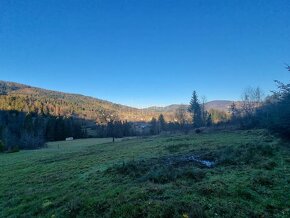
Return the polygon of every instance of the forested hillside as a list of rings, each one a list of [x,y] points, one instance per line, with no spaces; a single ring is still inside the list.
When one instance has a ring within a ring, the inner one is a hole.
[[[143,109],[139,109],[118,104],[103,100],[76,94],[71,94],[60,92],[47,90],[10,82],[0,81],[0,110],[16,110],[22,112],[33,112],[38,114],[42,114],[56,116],[76,117],[78,118],[95,121],[99,123],[106,123],[111,120],[143,121],[149,122],[153,117],[157,118],[162,113],[168,122],[177,120],[178,109],[182,109],[184,113],[187,113],[187,105],[173,105],[166,107],[152,107]],[[225,112],[230,104],[230,101],[214,101],[206,104],[205,106],[207,110],[219,110]]]
[[[89,120],[94,120],[101,123],[106,122],[112,118],[117,119],[134,121],[145,120],[150,120],[155,115],[154,112],[147,111],[125,106],[94,98],[81,95],[64,93],[37,88],[14,83],[0,81],[0,110],[14,110],[26,112],[34,112],[40,114],[49,114],[55,116],[63,116],[76,117]]]

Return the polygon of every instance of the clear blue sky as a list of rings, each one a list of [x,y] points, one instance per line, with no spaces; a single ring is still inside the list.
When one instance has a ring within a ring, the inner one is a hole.
[[[84,94],[124,104],[141,107],[177,103],[188,103],[193,89],[201,95],[205,95],[208,100],[221,99],[239,99],[241,93],[245,87],[258,85],[266,91],[276,88],[272,80],[277,79],[285,82],[289,81],[290,75],[284,68],[285,63],[290,63],[290,0],[147,0],[0,0],[0,80],[13,81],[54,90]]]

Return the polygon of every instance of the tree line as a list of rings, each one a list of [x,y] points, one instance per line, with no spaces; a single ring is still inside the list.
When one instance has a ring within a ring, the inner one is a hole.
[[[162,114],[161,114],[158,119],[153,118],[151,121],[151,134],[158,134],[162,131],[182,131],[187,132],[192,129],[197,129],[201,127],[219,126],[219,125],[223,124],[225,128],[230,127],[238,128],[242,129],[263,128],[270,130],[273,133],[277,134],[286,139],[290,139],[290,83],[286,84],[279,81],[275,81],[277,85],[277,91],[272,91],[271,95],[264,98],[264,95],[262,91],[259,87],[255,88],[247,88],[242,95],[242,99],[237,102],[233,102],[229,109],[228,113],[211,109],[212,110],[206,111],[204,101],[201,103],[195,90],[193,92],[188,110],[181,108],[177,109],[176,114],[177,121],[166,123]],[[190,113],[191,119],[186,116],[187,111]],[[290,71],[290,67],[288,65],[286,70]]]
[[[114,121],[113,119],[106,124],[98,124],[93,127],[93,129],[95,132],[96,133],[95,137],[99,137],[103,138],[108,137],[117,138],[121,138],[131,136],[135,136],[136,134],[131,122],[124,121],[118,120]]]
[[[21,112],[14,110],[9,111],[0,111],[0,150],[15,151],[21,149],[32,149],[42,147],[46,141],[52,141],[63,140],[68,137],[81,138],[86,137],[86,132],[87,131],[83,130],[81,121],[76,119],[59,116],[55,117],[53,116],[39,115],[35,113],[29,113]]]
[[[251,128],[265,128],[276,134],[277,134],[286,139],[290,139],[290,83],[286,84],[276,80],[275,82],[277,85],[277,90],[272,91],[272,95],[268,96],[264,100],[262,97],[262,91],[258,88],[252,89],[247,89],[243,95],[243,98],[240,105],[237,105],[233,103],[230,109],[231,115],[231,123],[240,126],[240,128],[248,129]],[[290,67],[286,66],[287,70],[290,71]]]
[[[200,103],[200,101],[198,98],[197,92],[193,91],[189,107],[188,107],[186,111],[184,108],[178,108],[176,111],[176,121],[174,122],[166,122],[163,115],[161,113],[158,119],[154,118],[153,117],[150,123],[151,125],[150,132],[153,136],[154,135],[158,134],[163,131],[179,131],[186,132],[186,133],[192,129],[196,128],[213,126],[212,125],[213,123],[212,118],[212,114],[208,112],[205,108],[205,102]],[[188,111],[191,115],[191,119],[188,119],[187,114]],[[212,110],[212,112],[216,112],[218,114],[219,113],[214,110]]]

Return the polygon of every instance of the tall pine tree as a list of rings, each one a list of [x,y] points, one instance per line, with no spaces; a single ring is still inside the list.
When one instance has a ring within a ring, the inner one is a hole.
[[[196,128],[201,127],[203,122],[202,115],[201,107],[199,103],[198,97],[196,91],[194,91],[192,95],[191,102],[190,100],[190,105],[188,109],[189,112],[191,113],[192,117],[193,126]]]

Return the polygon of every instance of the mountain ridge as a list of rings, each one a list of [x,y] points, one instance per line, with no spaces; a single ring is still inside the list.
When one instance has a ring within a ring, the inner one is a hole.
[[[227,110],[228,108],[234,101],[228,100],[213,100],[205,103],[205,106],[207,110],[212,109],[219,109],[223,111]],[[169,104],[171,105],[163,106],[152,106],[144,108],[145,109],[153,110],[168,111],[176,109],[181,107],[186,108],[190,107],[189,106],[189,104]]]
[[[179,108],[187,109],[188,105],[184,104],[174,104],[163,107],[156,107],[154,106],[141,109],[125,105],[112,102],[94,97],[73,93],[69,93],[58,91],[50,90],[14,82],[0,80],[0,109],[2,110],[13,109],[27,112],[32,111],[39,113],[45,112],[57,116],[59,115],[76,117],[88,120],[93,120],[100,123],[105,122],[108,120],[116,119],[132,121],[150,121],[152,117],[158,117],[161,112],[164,115],[166,120],[174,122],[176,110]],[[226,111],[232,101],[226,100],[216,100],[205,103],[205,105],[207,110],[213,109],[217,110]]]

